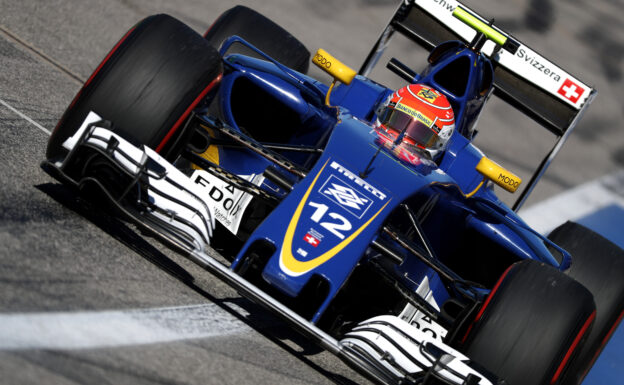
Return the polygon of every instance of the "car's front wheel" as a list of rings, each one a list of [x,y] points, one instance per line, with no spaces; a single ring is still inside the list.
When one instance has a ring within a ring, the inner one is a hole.
[[[214,48],[200,35],[178,20],[168,15],[161,14],[148,17],[137,24],[114,47],[86,82],[64,114],[49,139],[47,150],[48,160],[67,153],[61,144],[78,129],[89,112],[93,111],[106,120],[112,121],[117,134],[138,144],[144,144],[170,159],[174,158],[179,147],[185,120],[196,106],[217,89],[222,72],[221,58]]]
[[[510,384],[553,384],[566,383],[567,371],[586,338],[595,317],[595,306],[590,292],[579,283],[552,267],[529,259],[512,265],[499,280],[482,306],[464,338],[462,350],[468,357],[505,380]]]

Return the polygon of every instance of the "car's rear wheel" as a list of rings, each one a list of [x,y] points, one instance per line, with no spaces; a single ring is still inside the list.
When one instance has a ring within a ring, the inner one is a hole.
[[[583,342],[595,316],[595,308],[591,293],[579,283],[552,267],[530,260],[513,264],[501,277],[484,303],[463,341],[463,351],[473,360],[505,380],[510,384],[554,384],[563,382],[566,372]]]
[[[596,320],[586,343],[580,352],[576,372],[577,376],[576,381],[580,383],[593,364],[624,315],[624,251],[616,245],[593,231],[581,225],[571,222],[567,222],[556,229],[548,236],[551,240],[569,252],[572,257],[572,265],[565,273],[585,286],[593,295],[597,310]]]
[[[274,22],[257,12],[244,6],[238,5],[223,13],[206,32],[204,36],[217,50],[225,40],[233,35],[237,35],[282,64],[302,73],[306,73],[309,67],[310,53],[304,45],[292,35]],[[227,51],[258,57],[256,53],[244,47],[238,45]]]
[[[170,159],[176,156],[185,120],[196,106],[215,91],[222,74],[221,59],[215,49],[200,35],[181,22],[170,16],[162,14],[148,17],[140,22],[127,33],[109,53],[86,82],[62,117],[48,142],[47,156],[50,160],[65,153],[62,143],[77,130],[89,112],[93,111],[106,120],[112,121],[116,132],[127,139],[150,147]]]

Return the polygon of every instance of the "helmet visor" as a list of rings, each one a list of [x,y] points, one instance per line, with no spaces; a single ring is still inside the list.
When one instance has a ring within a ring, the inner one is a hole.
[[[426,148],[432,147],[438,140],[438,133],[439,131],[435,125],[427,126],[422,120],[428,120],[428,118],[418,111],[414,111],[422,118],[420,120],[417,118],[397,109],[388,106],[381,115],[380,120],[381,124],[388,128],[390,128],[401,132],[405,129],[405,136],[413,141],[417,144],[425,147]]]

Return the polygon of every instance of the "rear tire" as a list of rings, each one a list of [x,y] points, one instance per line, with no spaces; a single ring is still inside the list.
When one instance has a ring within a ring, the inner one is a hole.
[[[551,240],[569,252],[572,257],[572,265],[565,273],[582,284],[593,294],[597,310],[596,320],[586,343],[581,351],[576,365],[577,369],[577,375],[576,382],[580,383],[592,366],[621,320],[624,313],[624,251],[616,245],[593,231],[581,225],[571,222],[567,222],[556,229],[548,236]]]
[[[566,371],[582,343],[595,316],[595,308],[591,294],[586,288],[553,267],[530,260],[525,260],[511,266],[498,282],[485,302],[466,336],[463,350],[468,357],[505,380],[510,384],[542,384],[561,383]]]
[[[223,13],[206,32],[204,36],[215,48],[219,49],[224,40],[234,35],[239,36],[282,64],[299,72],[306,73],[309,67],[310,53],[304,45],[292,35],[277,24],[259,13],[244,6],[238,5]],[[256,57],[260,57],[256,53],[236,43],[229,52],[235,52]]]
[[[66,111],[49,139],[46,156],[51,159],[67,153],[61,144],[77,130],[91,110],[105,119],[113,122],[116,133],[137,144],[145,144],[169,159],[175,157],[184,122],[196,105],[216,90],[222,73],[222,65],[218,52],[198,34],[181,22],[168,15],[161,14],[149,17],[141,21],[124,36],[106,57],[87,81]]]

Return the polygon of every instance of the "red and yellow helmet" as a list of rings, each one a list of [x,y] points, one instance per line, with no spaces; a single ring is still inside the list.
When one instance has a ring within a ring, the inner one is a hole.
[[[379,123],[388,133],[395,137],[404,132],[402,142],[426,150],[433,156],[444,150],[448,141],[452,134],[455,127],[454,114],[451,106],[446,97],[436,90],[425,85],[413,84],[402,88],[392,94],[378,115]]]

